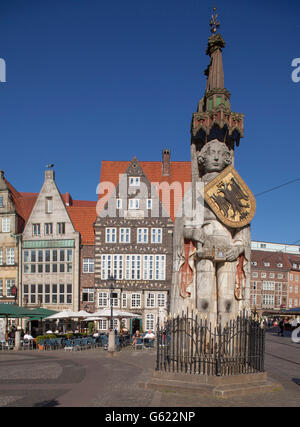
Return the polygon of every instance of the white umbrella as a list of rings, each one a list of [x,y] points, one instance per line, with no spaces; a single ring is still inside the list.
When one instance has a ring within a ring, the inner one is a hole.
[[[90,313],[87,312],[83,310],[82,310],[78,312],[74,312],[74,317],[83,318],[89,316]]]
[[[91,321],[95,321],[103,319],[100,317],[94,317],[96,316],[92,317],[93,316],[85,318],[84,317],[83,321],[88,321],[86,322]]]
[[[76,313],[70,310],[66,310],[62,311],[44,318],[44,320],[59,319],[65,319],[72,318],[76,317]]]
[[[114,309],[113,312],[113,317],[117,317],[124,318],[128,317],[129,318],[141,318],[142,316],[138,314],[120,310]],[[86,318],[91,317],[111,317],[111,310],[109,309],[101,309],[103,310],[99,310],[91,314]]]

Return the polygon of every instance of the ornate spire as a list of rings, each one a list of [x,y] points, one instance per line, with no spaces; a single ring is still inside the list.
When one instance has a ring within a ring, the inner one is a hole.
[[[216,33],[218,27],[219,28],[220,26],[220,22],[216,19],[218,18],[218,14],[216,14],[216,7],[213,8],[213,13],[211,17],[210,23],[211,31],[212,33]]]
[[[231,111],[230,98],[231,94],[224,86],[224,76],[222,56],[222,50],[225,46],[225,42],[222,36],[216,31],[220,26],[216,12],[216,8],[214,7],[212,16],[210,22],[211,31],[212,35],[209,38],[206,53],[210,58],[210,63],[204,73],[207,77],[206,89],[203,97],[199,102],[197,112],[193,114],[192,127],[192,143],[197,144],[197,150],[207,142],[212,139],[216,138],[226,143],[230,149],[234,149],[235,145],[239,145],[240,138],[243,137],[243,119],[244,115],[239,113],[234,113]]]

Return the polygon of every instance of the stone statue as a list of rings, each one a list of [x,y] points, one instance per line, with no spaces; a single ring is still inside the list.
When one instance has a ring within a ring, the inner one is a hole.
[[[250,246],[251,240],[249,223],[242,227],[231,227],[223,223],[208,204],[204,201],[204,216],[203,223],[195,225],[188,218],[184,217],[175,224],[175,241],[174,286],[171,298],[171,312],[175,313],[182,310],[197,308],[199,312],[207,314],[208,319],[213,323],[220,321],[224,323],[235,316],[244,308],[249,307],[250,271]],[[215,139],[205,144],[197,156],[199,171],[199,179],[206,186],[233,162],[233,156],[226,144]],[[223,191],[220,185],[218,192]],[[229,215],[228,210],[223,213]],[[230,211],[231,217],[235,213]],[[245,203],[244,207],[249,206]]]

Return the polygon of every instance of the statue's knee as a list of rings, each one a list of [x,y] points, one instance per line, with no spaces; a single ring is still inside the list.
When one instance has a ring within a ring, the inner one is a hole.
[[[201,299],[200,302],[200,310],[205,312],[209,311],[209,301],[206,299]]]
[[[224,301],[224,312],[229,313],[232,311],[232,300],[228,300],[230,299]]]

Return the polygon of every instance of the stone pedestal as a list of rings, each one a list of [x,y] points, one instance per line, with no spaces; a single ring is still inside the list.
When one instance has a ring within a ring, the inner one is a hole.
[[[115,333],[114,331],[110,331],[109,333],[108,340],[108,352],[114,352],[116,351],[115,338]]]
[[[227,397],[243,395],[251,393],[255,393],[279,390],[282,386],[269,380],[266,372],[258,373],[224,376],[192,375],[188,374],[164,372],[160,371],[154,371],[152,379],[143,385],[143,388],[168,392],[166,391],[189,393],[214,397]]]

